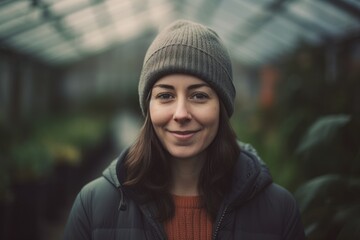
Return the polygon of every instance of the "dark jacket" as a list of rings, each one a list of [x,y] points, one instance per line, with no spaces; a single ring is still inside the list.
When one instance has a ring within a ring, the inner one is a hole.
[[[226,240],[237,239],[245,240],[250,239],[272,240],[283,239],[296,240],[305,238],[297,205],[291,194],[283,188],[273,183],[268,170],[258,157],[246,150],[242,150],[234,169],[235,173],[233,181],[232,192],[226,196],[221,206],[214,225],[213,234],[213,239],[222,239]],[[121,186],[121,180],[124,176],[122,162],[125,152],[103,172],[103,176],[87,184],[79,193],[72,208],[65,230],[64,239],[69,240],[113,240],[124,239],[128,240],[157,239],[166,239],[166,235],[162,226],[154,217],[153,207],[150,203],[139,205],[127,190]]]

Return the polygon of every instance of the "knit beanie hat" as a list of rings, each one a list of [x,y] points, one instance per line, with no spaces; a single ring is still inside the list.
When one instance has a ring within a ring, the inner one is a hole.
[[[188,74],[199,78],[208,83],[215,91],[223,103],[225,107],[229,117],[232,115],[234,107],[235,89],[232,79],[232,72],[231,61],[226,49],[216,32],[200,24],[185,20],[177,20],[159,33],[150,46],[145,57],[138,87],[140,105],[143,115],[145,115],[147,106],[147,98],[155,82],[166,75],[175,74]]]

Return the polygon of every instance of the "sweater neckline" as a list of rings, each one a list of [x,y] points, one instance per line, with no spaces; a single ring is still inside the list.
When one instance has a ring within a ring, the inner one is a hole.
[[[174,204],[176,208],[202,208],[201,197],[199,196],[187,196],[171,195],[173,196]]]

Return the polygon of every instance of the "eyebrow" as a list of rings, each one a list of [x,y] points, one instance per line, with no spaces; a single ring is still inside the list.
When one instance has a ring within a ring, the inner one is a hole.
[[[199,84],[195,84],[191,85],[188,87],[186,88],[189,90],[196,89],[202,87],[211,87],[207,84],[205,83],[201,83]],[[174,86],[166,84],[157,84],[152,87],[154,88],[158,87],[161,88],[173,90],[175,89]]]

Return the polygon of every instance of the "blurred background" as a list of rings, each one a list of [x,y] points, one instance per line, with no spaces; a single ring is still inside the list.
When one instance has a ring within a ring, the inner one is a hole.
[[[180,18],[193,20],[209,26],[218,32],[228,48],[233,62],[234,82],[237,89],[236,108],[231,120],[240,140],[252,144],[269,167],[275,181],[293,193],[299,204],[308,239],[360,239],[360,1],[356,0],[17,0],[0,0],[0,239],[54,240],[60,238],[72,203],[77,193],[85,183],[99,176],[106,166],[127,146],[132,142],[143,120],[138,103],[137,86],[143,59],[147,48],[159,30],[172,21]]]

